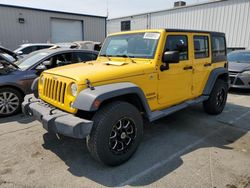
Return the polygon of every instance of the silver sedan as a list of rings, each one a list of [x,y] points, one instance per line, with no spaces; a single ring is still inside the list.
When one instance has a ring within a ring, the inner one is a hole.
[[[228,54],[229,70],[229,76],[232,89],[233,88],[237,88],[250,89],[250,50],[238,50],[240,51],[235,51]]]

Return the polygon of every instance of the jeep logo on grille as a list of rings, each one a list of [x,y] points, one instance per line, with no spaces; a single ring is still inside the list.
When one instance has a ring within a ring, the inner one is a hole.
[[[53,75],[53,79],[56,80],[59,78],[55,76],[54,77]]]

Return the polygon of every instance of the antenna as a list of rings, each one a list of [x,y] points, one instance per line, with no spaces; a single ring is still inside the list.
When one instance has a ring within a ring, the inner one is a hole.
[[[106,13],[108,18],[109,14],[109,0],[106,0],[106,10],[107,12]]]

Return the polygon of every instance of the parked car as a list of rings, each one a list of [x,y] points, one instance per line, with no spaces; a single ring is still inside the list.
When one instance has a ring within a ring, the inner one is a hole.
[[[2,46],[0,46],[0,61],[3,61],[12,62],[16,61],[22,57],[20,56],[14,52]]]
[[[100,51],[102,43],[101,42],[89,41],[76,41],[73,43],[77,44],[79,49],[91,50]]]
[[[88,50],[100,51],[102,43],[101,42],[87,41],[77,41],[73,42],[69,42],[61,43],[54,44],[57,46],[63,48],[74,48]]]
[[[237,88],[250,89],[250,50],[238,50],[240,51],[235,51],[228,54],[229,70],[229,75],[231,86],[229,87],[233,88]]]
[[[25,55],[30,54],[30,53],[35,51],[49,48],[53,46],[54,46],[54,44],[46,43],[31,43],[27,44],[23,44],[21,45],[16,49],[13,51],[19,55]]]
[[[58,48],[60,49],[48,50],[49,49],[34,52],[30,54],[22,59],[14,63],[3,61],[0,62],[0,117],[8,116],[15,114],[19,112],[24,95],[31,93],[31,85],[34,79],[40,75],[42,71],[56,67],[70,64],[75,63],[89,61],[97,59],[98,52],[75,49],[66,49]]]
[[[194,104],[202,102],[205,112],[212,114],[221,114],[226,104],[228,89],[228,77],[225,34],[217,32],[169,29],[159,29],[155,30],[146,30],[123,32],[110,35],[105,41],[99,55],[98,60],[83,64],[75,64],[49,70],[43,72],[39,79],[34,80],[33,91],[39,93],[39,99],[32,95],[27,95],[22,106],[23,112],[28,115],[36,117],[42,123],[44,128],[50,132],[75,138],[86,138],[87,147],[94,159],[108,165],[118,165],[128,160],[135,152],[143,137],[143,118],[151,122]],[[61,86],[53,89],[49,87],[51,83]]]

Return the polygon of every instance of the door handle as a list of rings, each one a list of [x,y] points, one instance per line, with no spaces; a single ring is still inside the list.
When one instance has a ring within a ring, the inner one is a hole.
[[[213,64],[209,63],[205,63],[204,66],[205,67],[211,66]]]
[[[187,70],[193,69],[193,67],[191,66],[186,66],[182,69]]]

